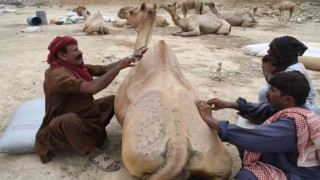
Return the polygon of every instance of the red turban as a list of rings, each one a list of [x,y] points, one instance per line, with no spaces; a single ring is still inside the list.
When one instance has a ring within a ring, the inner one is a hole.
[[[76,78],[81,78],[86,80],[89,81],[93,80],[92,76],[89,73],[87,69],[84,65],[83,62],[80,64],[71,64],[69,63],[56,58],[57,53],[59,52],[65,47],[69,45],[77,45],[77,40],[70,36],[66,36],[62,37],[58,36],[49,44],[48,49],[50,52],[48,56],[47,63],[53,68],[61,67],[62,66],[70,70]]]
[[[77,40],[70,36],[66,36],[60,37],[62,36],[57,36],[57,37],[53,39],[53,40],[48,47],[48,49],[50,52],[48,56],[48,60],[47,60],[50,65],[52,61],[54,61],[56,54],[61,51],[61,49],[69,45],[77,45]]]

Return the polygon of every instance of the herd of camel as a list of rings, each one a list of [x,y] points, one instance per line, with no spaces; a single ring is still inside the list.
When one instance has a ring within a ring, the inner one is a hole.
[[[118,89],[114,104],[116,119],[122,127],[122,143],[121,154],[123,163],[131,175],[150,180],[189,179],[230,179],[232,174],[233,159],[226,146],[220,140],[216,132],[210,129],[208,125],[202,120],[194,101],[199,98],[194,89],[181,71],[177,58],[172,50],[165,41],[161,40],[151,45],[153,32],[157,25],[165,22],[163,18],[156,15],[157,5],[148,6],[143,2],[140,6],[136,7],[127,6],[119,10],[118,17],[127,20],[130,25],[136,29],[137,35],[133,50],[136,51],[147,46],[148,50],[134,68],[131,68]],[[214,2],[205,4],[210,7],[213,13],[203,13],[200,6],[195,4],[196,0],[187,0],[180,3],[161,4],[160,8],[165,9],[171,16],[174,23],[181,28],[181,31],[173,33],[173,35],[185,36],[198,35],[202,33],[211,33],[228,34],[231,26],[249,26],[255,22],[254,18],[255,8],[253,13],[235,13],[236,18],[229,18],[233,15],[221,15],[215,12]],[[100,12],[92,14],[87,11],[85,7],[79,6],[73,10],[85,18],[84,31],[89,35],[94,32],[104,34],[109,33],[109,29]],[[186,17],[188,9],[197,7],[196,14],[181,19],[177,13],[178,6]],[[190,6],[186,6],[183,2],[192,2]],[[239,17],[242,21],[236,21]],[[231,24],[237,22],[239,24]]]
[[[177,36],[197,36],[201,34],[208,34],[212,33],[225,35],[229,34],[231,30],[231,26],[235,26],[250,27],[254,26],[257,22],[255,18],[258,8],[254,7],[252,12],[237,12],[224,14],[220,14],[217,9],[214,2],[205,3],[200,0],[183,0],[178,3],[173,3],[161,4],[160,7],[167,11],[170,15],[175,25],[181,28],[180,31],[171,34]],[[87,35],[108,34],[110,29],[109,25],[104,20],[103,16],[99,11],[91,14],[84,6],[80,6],[72,10],[80,16],[83,16],[85,21],[83,28],[83,30]],[[290,14],[288,21],[291,18],[296,6],[292,1],[283,1],[276,5],[267,4],[270,8],[274,8],[278,9],[280,13],[279,20],[284,21],[284,12],[289,10]],[[132,23],[128,20],[128,16],[133,12],[136,7],[130,6],[125,6],[119,10],[118,15],[119,19],[126,19],[126,21],[118,22],[114,22],[112,26],[116,27],[133,26]],[[167,27],[169,24],[165,18],[157,15],[156,18],[156,27]],[[194,9],[195,14],[191,15],[187,17],[187,11]],[[208,6],[211,12],[204,12],[204,6]],[[183,17],[180,17],[177,11],[179,8],[183,14]]]

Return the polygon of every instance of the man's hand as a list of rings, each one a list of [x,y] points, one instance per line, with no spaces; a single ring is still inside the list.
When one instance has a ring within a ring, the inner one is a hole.
[[[211,106],[208,105],[206,101],[199,100],[195,100],[195,104],[197,105],[199,112],[201,116],[204,120],[209,119],[212,117],[212,113]]]
[[[273,76],[276,71],[277,67],[272,65],[273,64],[269,61],[265,62],[263,62],[261,66],[262,67],[262,71],[264,75],[267,82],[269,82],[269,81]]]
[[[146,46],[144,46],[135,51],[131,57],[132,57],[132,63],[134,67],[135,65],[135,63],[140,60],[143,56],[144,54],[148,49]]]
[[[208,102],[200,100],[195,100],[195,104],[196,104],[199,111],[200,115],[205,122],[210,126],[216,130],[219,131],[219,127],[218,125],[219,121],[212,117],[212,113],[211,106],[206,103]]]
[[[229,103],[226,101],[221,100],[217,98],[213,98],[213,99],[208,100],[206,103],[211,106],[211,109],[214,110],[218,110],[226,108],[229,108]]]

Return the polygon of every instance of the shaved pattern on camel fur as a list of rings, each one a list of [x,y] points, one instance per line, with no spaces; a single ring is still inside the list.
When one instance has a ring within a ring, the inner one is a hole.
[[[187,18],[180,18],[177,13],[176,10],[177,10],[176,3],[170,3],[166,4],[163,4],[159,6],[164,9],[170,14],[175,25],[176,25],[181,28],[179,32],[175,32],[171,35],[178,36],[197,36],[203,34],[217,34],[226,35],[230,33],[231,29],[231,28],[230,24],[226,21],[217,17],[212,13],[205,13],[201,15],[192,15]]]
[[[92,14],[86,10],[87,9],[83,6],[78,6],[78,7],[73,9],[73,12],[76,12],[79,16],[83,16],[85,21],[83,27],[83,32],[85,32],[87,36],[88,35],[98,35],[96,34],[104,35],[109,33],[109,29],[110,29],[108,25],[105,21],[100,11],[98,11]]]
[[[131,69],[120,86],[115,99],[115,111],[118,122],[122,125],[122,158],[125,165],[131,175],[153,180],[166,179],[173,179],[178,176],[189,177],[189,176],[218,177],[228,179],[231,173],[232,161],[231,157],[225,146],[219,139],[215,131],[211,130],[209,126],[202,120],[194,101],[195,99],[199,99],[192,87],[181,71],[177,58],[171,48],[162,40],[159,41],[153,45],[149,45],[155,25],[155,19],[156,7],[149,8],[143,3],[140,7],[135,9],[132,15],[131,19],[137,27],[141,27],[138,31],[135,49],[142,46],[148,45],[148,50],[143,57],[137,64],[137,66]]]
[[[253,13],[249,12],[239,13],[241,12],[230,13],[224,14],[220,14],[216,8],[214,2],[205,3],[205,5],[209,7],[212,12],[213,13],[218,17],[225,20],[232,26],[236,26],[249,27],[254,26],[257,22],[255,18],[257,10],[257,6],[253,8]]]
[[[127,14],[129,14],[136,8],[132,6],[126,6],[121,8],[120,8],[117,15],[120,19],[126,19],[127,21],[127,23],[123,23],[125,27],[126,26],[132,26],[132,23],[129,22],[131,21],[127,19]],[[156,27],[165,27],[169,25],[169,24],[166,19],[166,18],[162,16],[158,16],[157,14],[156,19]]]

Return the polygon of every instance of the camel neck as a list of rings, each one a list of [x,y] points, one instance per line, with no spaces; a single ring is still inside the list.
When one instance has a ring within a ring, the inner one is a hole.
[[[150,44],[153,32],[156,25],[156,21],[154,20],[147,20],[140,24],[138,24],[137,29],[138,29],[137,32],[138,32],[137,37],[134,48],[135,51],[140,48],[144,46],[148,46]]]
[[[176,11],[168,11],[168,12],[171,16],[172,20],[174,23],[176,25],[180,27],[181,27],[180,20],[181,19],[178,15]]]
[[[220,15],[220,14],[215,7],[210,7],[210,9],[212,12],[212,13],[216,15]]]
[[[89,16],[89,12],[86,10],[82,10],[81,12],[84,19],[85,21]]]

